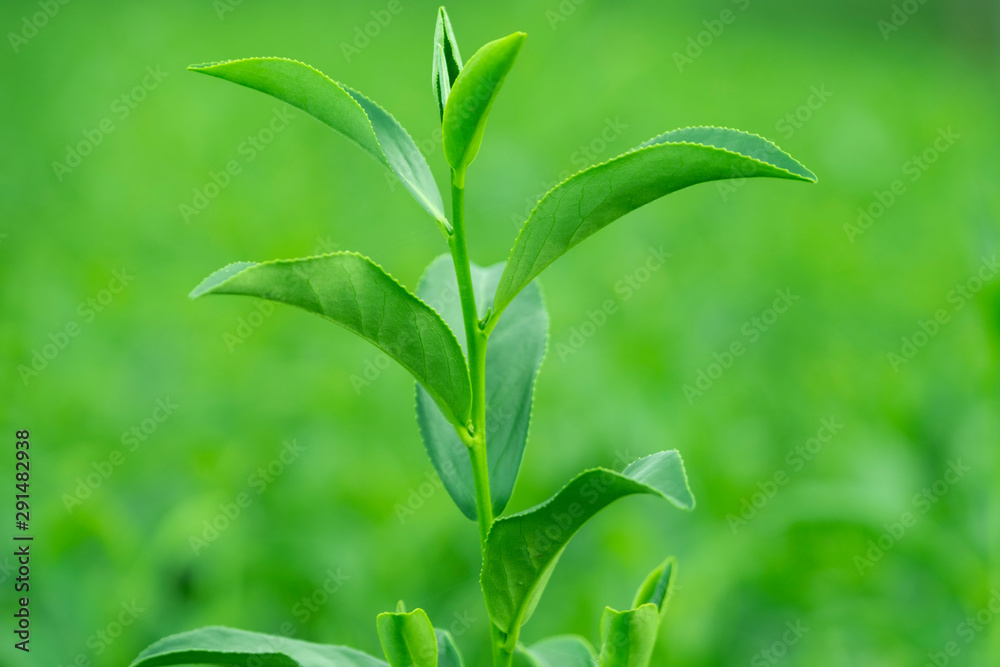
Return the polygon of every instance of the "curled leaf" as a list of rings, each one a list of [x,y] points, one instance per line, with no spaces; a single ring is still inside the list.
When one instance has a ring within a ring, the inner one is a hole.
[[[694,499],[690,491],[681,459],[677,451],[670,450],[639,459],[620,472],[599,468],[581,473],[548,501],[523,512],[498,519],[493,525],[486,541],[481,582],[490,616],[501,631],[511,637],[530,618],[561,554],[575,533],[598,512],[616,500],[629,495],[648,494],[662,498],[679,508],[687,510],[694,508]]]
[[[538,203],[523,226],[510,253],[495,299],[494,313],[499,314],[523,288],[548,266],[574,246],[625,214],[668,194],[693,185],[715,180],[766,177],[815,182],[815,175],[772,143],[759,136],[725,128],[693,127],[665,133],[613,159],[575,174],[552,189]]]

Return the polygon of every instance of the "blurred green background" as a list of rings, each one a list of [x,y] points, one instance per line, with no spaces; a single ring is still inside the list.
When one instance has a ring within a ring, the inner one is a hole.
[[[670,553],[680,560],[680,585],[658,643],[656,665],[983,665],[1000,663],[1000,615],[961,625],[1000,597],[1000,417],[997,400],[1000,317],[998,145],[1000,9],[995,1],[668,2],[553,1],[449,4],[463,56],[495,37],[523,29],[530,37],[492,113],[484,145],[468,179],[471,256],[480,264],[502,262],[530,205],[559,178],[677,126],[717,123],[770,137],[820,175],[818,186],[776,181],[691,188],[633,213],[547,270],[541,277],[552,319],[549,352],[538,382],[531,436],[511,510],[543,501],[584,466],[611,465],[670,447],[682,451],[699,506],[686,515],[648,498],[623,501],[602,514],[572,542],[523,638],[576,631],[595,640],[603,606],[624,607],[645,574]],[[391,2],[228,1],[58,2],[51,18],[33,19],[49,2],[4,2],[3,7],[0,215],[0,421],[6,441],[2,479],[11,480],[14,429],[31,429],[33,446],[33,642],[30,657],[14,651],[3,627],[2,665],[123,665],[162,635],[214,623],[273,633],[289,622],[298,637],[379,652],[373,617],[403,598],[455,632],[470,665],[483,665],[487,622],[479,593],[476,531],[438,486],[414,425],[412,380],[365,343],[317,318],[281,306],[265,317],[251,299],[189,301],[185,295],[207,274],[230,261],[298,257],[341,248],[368,254],[412,289],[426,264],[447,249],[431,219],[361,151],[300,111],[259,150],[249,143],[284,106],[257,93],[184,71],[187,64],[256,55],[298,58],[363,91],[395,114],[423,147],[441,185],[447,182],[430,84],[430,51],[436,4],[409,0],[366,42],[358,36]],[[197,554],[190,540],[243,492],[253,501]],[[232,159],[241,171],[188,221],[181,212]],[[11,556],[0,556],[5,626],[13,609]],[[303,450],[274,477],[256,474],[279,457],[287,441]],[[794,305],[772,318],[777,290],[790,290]],[[660,247],[670,257],[657,272],[639,270]],[[600,327],[586,324],[609,298],[616,307]],[[730,363],[724,353],[737,341],[746,351]],[[66,151],[84,142],[79,164]]]

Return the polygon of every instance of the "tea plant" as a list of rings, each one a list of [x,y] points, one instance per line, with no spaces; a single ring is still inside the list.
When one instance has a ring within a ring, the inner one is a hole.
[[[194,66],[189,69],[259,90],[303,110],[350,139],[395,175],[440,228],[450,251],[430,263],[414,294],[369,258],[347,251],[300,259],[230,264],[209,276],[190,295],[244,294],[296,306],[324,317],[366,339],[406,368],[417,380],[417,423],[430,459],[458,509],[478,523],[482,554],[481,586],[490,620],[493,665],[639,667],[649,664],[661,618],[671,594],[676,566],[670,558],[643,581],[629,610],[606,609],[601,622],[599,651],[579,636],[554,637],[527,647],[518,641],[521,627],[529,620],[566,544],[591,517],[616,500],[636,493],[657,496],[686,511],[695,507],[678,451],[665,451],[634,461],[621,472],[600,468],[583,471],[550,499],[524,512],[501,517],[515,484],[527,438],[534,382],[545,352],[548,318],[535,277],[564,253],[621,216],[667,194],[698,183],[728,178],[771,177],[814,182],[814,174],[760,136],[723,128],[691,127],[662,134],[619,156],[575,174],[552,189],[537,204],[518,235],[506,263],[484,268],[469,262],[464,205],[467,172],[480,150],[488,115],[526,37],[519,32],[484,45],[464,64],[451,25],[443,7],[438,14],[433,46],[432,85],[442,125],[444,154],[451,171],[451,216],[447,215],[437,186],[425,159],[397,120],[372,100],[301,62],[279,58],[252,58]],[[132,667],[190,664],[243,665],[250,667],[356,667],[388,664],[356,650],[212,626],[169,637],[144,650]],[[450,633],[435,628],[423,609],[407,612],[401,602],[397,610],[379,615],[375,624],[389,666],[396,667],[454,667],[463,663]]]

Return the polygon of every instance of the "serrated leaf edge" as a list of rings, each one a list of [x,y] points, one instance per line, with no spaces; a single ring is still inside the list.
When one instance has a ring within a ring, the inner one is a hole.
[[[290,264],[318,260],[324,258],[351,255],[364,260],[372,264],[397,285],[433,313],[442,324],[461,353],[461,347],[454,333],[436,310],[417,296],[379,264],[367,256],[355,251],[339,251],[301,258],[289,259],[278,259],[255,263],[241,271],[236,273],[217,284],[210,290],[203,292],[191,297],[196,298],[207,295],[212,295],[215,289],[223,286],[246,271],[269,265]],[[341,327],[347,329],[343,325],[329,317],[318,313],[313,313]],[[241,262],[233,262],[214,272],[204,279],[201,284],[217,272]],[[469,375],[468,362],[463,352],[461,355],[464,361],[464,366],[467,376]],[[375,343],[362,336],[358,336],[371,343]],[[430,394],[436,394],[430,389],[425,387]],[[443,397],[436,396],[443,403]],[[196,287],[192,294],[196,292],[198,288]],[[303,308],[293,305],[303,311]],[[471,378],[469,384],[471,392]],[[454,415],[456,419],[459,417]]]
[[[217,625],[211,626],[205,626],[192,631],[179,632],[163,637],[146,647],[136,659],[130,663],[129,667],[131,667],[147,659],[141,656],[168,641],[196,631],[209,630],[236,630],[230,627]],[[240,650],[228,651],[230,650],[219,650],[218,653],[229,654],[268,655],[284,655],[298,664],[298,661],[284,653],[280,651]],[[189,650],[199,650],[197,649],[181,649],[158,654],[158,656],[168,656],[179,653],[183,653]],[[273,635],[267,635],[264,633],[253,633],[268,637],[276,637]]]
[[[504,516],[493,521],[487,534],[485,544],[489,544],[490,538],[497,525],[502,522],[544,510],[548,506],[575,481],[585,475],[598,471],[609,472],[626,478],[624,471],[637,461],[662,453],[674,453],[680,465],[685,487],[691,499],[691,507],[686,507],[682,505],[675,499],[653,487],[637,480],[631,480],[656,491],[656,495],[683,511],[692,511],[696,505],[696,499],[691,490],[683,459],[678,450],[672,449],[654,453],[644,457],[639,457],[624,467],[622,471],[616,471],[600,466],[582,471],[573,477],[556,492],[543,502],[520,512]],[[546,565],[542,572],[553,565],[560,557],[572,538],[583,526],[569,535],[566,543]],[[523,607],[514,619],[514,623],[519,629],[523,624],[521,618],[523,611]],[[485,588],[483,577],[486,571],[485,559],[479,577],[481,587]],[[530,601],[537,588],[537,579],[525,599]]]
[[[225,65],[254,61],[277,61],[294,63],[305,67],[315,72],[325,78],[348,95],[364,116],[366,120],[381,154],[383,165],[391,171],[402,180],[407,180],[390,163],[374,129],[371,119],[349,90],[361,95],[392,119],[421,155],[426,163],[426,158],[420,150],[407,130],[394,116],[378,103],[359,91],[335,80],[314,66],[296,59],[277,56],[264,56],[240,58],[190,65],[186,68],[193,72],[208,73],[209,68]],[[436,207],[421,194],[418,194],[415,184],[411,194],[421,199],[431,209]],[[443,223],[447,222],[447,217],[442,209],[439,216],[434,216],[438,221]],[[351,141],[354,140],[331,127],[335,131]]]
[[[527,224],[534,216],[541,204],[556,190],[562,187],[568,182],[585,173],[609,164],[625,156],[667,145],[686,145],[703,147],[738,156],[756,163],[787,173],[795,180],[815,183],[819,181],[813,173],[796,159],[772,142],[761,135],[723,126],[688,126],[668,131],[675,132],[692,129],[720,129],[738,132],[756,137],[775,147],[779,152],[800,165],[813,176],[812,180],[783,168],[741,153],[709,144],[686,141],[671,141],[645,145],[666,133],[661,133],[620,154],[610,158],[602,162],[591,165],[572,174],[552,187],[537,201],[519,230],[507,259],[508,264],[513,255],[513,251],[524,232]],[[503,310],[513,301],[512,297],[508,302],[503,304]]]

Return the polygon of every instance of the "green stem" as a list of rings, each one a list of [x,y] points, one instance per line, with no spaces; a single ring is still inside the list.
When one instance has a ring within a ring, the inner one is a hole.
[[[454,184],[465,179],[453,178],[452,195],[453,219],[453,232],[448,239],[456,271],[466,336],[472,394],[471,422],[466,435],[463,439],[468,447],[474,475],[478,518],[481,539],[483,546],[493,520],[492,503],[490,495],[485,426],[485,382],[486,336],[479,323],[466,240],[464,213],[464,187]]]
[[[487,334],[481,324],[476,305],[467,246],[464,212],[464,173],[454,172],[452,176],[452,190],[453,228],[449,238],[449,245],[455,267],[462,308],[467,347],[472,395],[471,419],[465,433],[459,432],[468,448],[473,471],[481,545],[484,553],[489,530],[494,520],[491,496],[487,453],[485,372],[486,365]],[[504,648],[506,636],[490,621],[491,639],[494,667],[509,667],[513,656]]]
[[[513,654],[505,649],[505,640],[502,631],[495,625],[491,623],[493,648],[493,655],[494,667],[510,667],[512,660]]]

